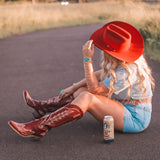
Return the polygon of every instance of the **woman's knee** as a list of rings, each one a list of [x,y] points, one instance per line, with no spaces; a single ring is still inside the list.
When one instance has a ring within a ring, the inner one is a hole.
[[[93,94],[87,91],[82,91],[75,99],[76,102],[86,105],[91,104],[93,100],[93,96],[95,96]]]
[[[80,107],[84,113],[89,110],[89,107],[92,102],[92,98],[93,96],[90,92],[86,91],[82,91],[74,100],[73,102],[72,100],[72,104],[74,104]]]
[[[93,98],[94,95],[88,91],[86,90],[87,91],[82,91],[79,96],[80,96],[84,99],[89,99]]]
[[[81,102],[86,105],[87,105],[89,110],[90,107],[91,106],[94,104],[95,100],[93,99],[95,99],[95,95],[91,93],[88,91],[84,91],[82,92],[81,92],[77,98],[82,100],[81,101]]]

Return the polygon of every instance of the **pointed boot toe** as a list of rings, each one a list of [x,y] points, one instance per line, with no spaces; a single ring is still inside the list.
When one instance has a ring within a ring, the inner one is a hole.
[[[23,93],[23,96],[26,103],[30,106],[34,105],[31,103],[31,99],[32,99],[29,94],[27,90],[26,89]]]
[[[25,123],[18,123],[13,121],[9,121],[8,123],[11,128],[17,133],[21,136],[24,137],[31,137],[40,138],[44,136],[45,135],[45,131],[44,131],[37,129],[36,130],[31,128],[31,127],[26,125]]]
[[[24,131],[24,125],[20,123],[17,123],[13,121],[9,121],[8,123],[11,128],[17,133],[21,136],[23,137],[27,137],[27,135]],[[24,132],[24,133],[23,134],[23,132]]]

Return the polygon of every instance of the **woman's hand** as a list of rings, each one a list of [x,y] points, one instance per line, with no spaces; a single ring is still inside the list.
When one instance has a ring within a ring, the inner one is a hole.
[[[74,91],[73,86],[71,86],[67,88],[63,90],[62,89],[60,95],[59,93],[59,98],[62,99],[66,97],[67,97],[73,93],[74,93]]]
[[[82,50],[84,58],[85,57],[92,58],[94,54],[94,44],[92,44],[93,40],[90,40],[88,41],[84,44]]]

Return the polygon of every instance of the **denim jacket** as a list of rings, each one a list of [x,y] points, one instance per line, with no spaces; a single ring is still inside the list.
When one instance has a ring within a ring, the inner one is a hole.
[[[130,93],[130,99],[144,99],[152,97],[153,94],[152,93],[151,83],[149,78],[147,74],[144,70],[141,70],[141,73],[144,75],[145,79],[143,83],[143,85],[138,82],[140,82],[139,77],[139,75],[137,71],[137,66],[134,64],[128,64],[128,67],[131,74],[130,77],[130,84],[128,80],[128,75],[129,75],[125,68],[121,67],[117,68],[115,72],[116,72],[116,82],[114,86],[114,94],[121,99],[128,99],[127,92],[129,87],[131,82],[132,86]],[[109,90],[110,82],[113,78],[112,76],[108,76],[103,82]],[[145,95],[144,93],[145,87],[146,89]]]

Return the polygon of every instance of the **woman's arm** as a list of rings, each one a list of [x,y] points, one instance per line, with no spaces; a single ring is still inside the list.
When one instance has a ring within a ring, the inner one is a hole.
[[[89,58],[89,60],[88,61],[84,61],[84,68],[86,81],[88,88],[89,91],[94,94],[105,94],[109,92],[108,88],[102,83],[104,82],[99,82],[99,81],[96,76],[94,72],[93,66],[92,63],[92,59],[94,52],[94,44],[93,46],[92,43],[92,41],[88,41],[88,43],[87,41],[83,47],[83,56]],[[91,44],[92,46],[92,47],[91,49]]]
[[[74,85],[72,86],[74,91],[75,90],[76,90],[82,87],[87,86],[87,83],[85,78],[80,81],[72,84]],[[94,73],[98,81],[100,81],[100,77],[102,70],[103,69],[99,70],[95,72]]]
[[[74,84],[69,87],[63,90],[63,93],[60,93],[59,98],[61,99],[66,97],[72,94],[78,89],[82,87],[88,86],[87,85],[87,83],[85,78],[80,81],[76,83],[72,83]],[[95,72],[95,74],[98,80],[100,80],[100,77],[102,70],[99,70]]]
[[[108,88],[104,85],[104,83],[99,81],[97,78],[95,72],[94,74],[94,70],[93,67],[92,62],[84,62],[84,68],[86,81],[88,88],[89,92],[93,93],[94,94],[105,94],[109,92]]]
[[[108,93],[108,89],[104,84],[103,82],[100,82],[100,77],[102,70],[97,70],[99,71],[94,72],[93,68],[92,61],[87,61],[89,62],[84,62],[84,64],[85,78],[78,82],[77,83],[73,83],[73,85],[63,90],[63,92],[61,92],[59,96],[61,99],[70,95],[75,92],[75,91],[81,87],[83,87],[87,86],[89,92],[96,94],[104,94]],[[92,57],[94,53],[94,44],[92,47],[92,51],[90,48],[92,41],[87,41],[83,48],[83,56],[85,57],[92,58]]]

